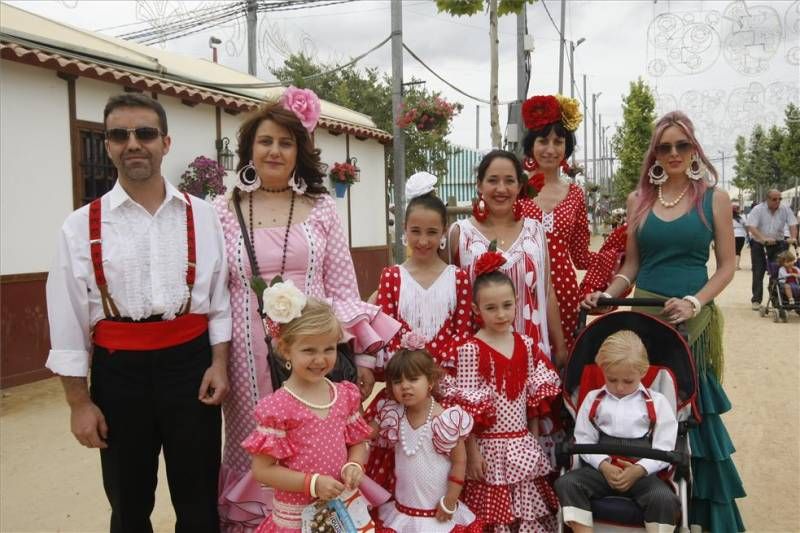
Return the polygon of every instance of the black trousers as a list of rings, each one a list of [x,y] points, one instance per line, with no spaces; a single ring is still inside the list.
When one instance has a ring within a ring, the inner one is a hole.
[[[212,363],[208,334],[204,334],[180,346],[154,351],[109,351],[101,347],[95,347],[92,360],[91,383],[91,396],[105,416],[108,426],[108,448],[100,450],[104,488],[112,508],[110,533],[152,533],[150,515],[154,506],[160,452],[163,448],[170,494],[177,518],[175,533],[217,533],[219,529],[217,506],[218,479],[221,451],[221,415],[219,406],[208,406],[197,400],[203,373]]]
[[[788,247],[785,242],[777,242],[776,244],[765,246],[751,238],[750,245],[752,276],[752,294],[751,303],[761,303],[763,298],[763,281],[764,275],[767,270],[767,264],[764,255],[765,247],[770,261],[775,261],[777,255]]]

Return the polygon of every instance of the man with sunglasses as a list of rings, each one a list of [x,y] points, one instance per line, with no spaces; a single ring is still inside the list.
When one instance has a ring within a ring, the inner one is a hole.
[[[107,152],[119,174],[113,190],[71,214],[62,227],[56,260],[46,283],[52,347],[46,366],[61,377],[71,412],[71,431],[83,446],[99,449],[105,491],[111,505],[110,532],[153,532],[149,517],[154,506],[159,456],[163,450],[169,487],[177,519],[176,532],[219,532],[216,500],[221,444],[220,404],[228,388],[226,367],[231,328],[227,270],[222,229],[213,208],[204,201],[181,194],[161,173],[161,164],[170,147],[165,110],[157,101],[132,92],[110,98],[104,110]],[[91,390],[86,384],[91,366]]]
[[[747,218],[747,229],[751,236],[752,292],[751,304],[754,311],[760,308],[763,295],[763,278],[767,268],[765,256],[765,250],[770,262],[775,260],[778,253],[786,249],[788,244],[796,244],[798,235],[798,223],[797,219],[788,206],[781,204],[781,192],[776,189],[770,189],[767,194],[766,201],[753,207]],[[783,228],[789,226],[789,238],[784,240]]]

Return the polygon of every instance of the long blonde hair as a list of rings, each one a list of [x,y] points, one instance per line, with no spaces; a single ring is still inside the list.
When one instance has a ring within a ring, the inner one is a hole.
[[[650,183],[648,174],[649,170],[656,160],[655,149],[666,129],[673,126],[680,128],[692,143],[703,165],[705,165],[712,180],[690,180],[689,199],[697,210],[701,219],[706,226],[711,227],[705,215],[702,206],[702,202],[707,188],[715,186],[718,180],[718,173],[705,154],[695,135],[693,123],[683,111],[673,111],[664,115],[656,122],[647,153],[644,158],[640,173],[640,179],[636,190],[637,201],[629,221],[630,226],[637,230],[641,229],[657,197],[656,187]]]

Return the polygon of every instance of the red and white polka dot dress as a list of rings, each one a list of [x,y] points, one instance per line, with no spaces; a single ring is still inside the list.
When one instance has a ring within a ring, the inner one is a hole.
[[[482,425],[474,431],[486,467],[484,481],[467,481],[461,497],[469,508],[487,524],[495,526],[494,531],[504,531],[517,522],[521,532],[552,532],[556,530],[557,498],[547,478],[551,470],[549,458],[536,439],[527,430],[528,409],[535,409],[546,400],[558,396],[560,392],[560,378],[545,362],[543,354],[537,350],[532,339],[515,333],[515,350],[511,360],[497,352],[481,340],[474,338],[459,347],[456,378],[456,386],[459,392],[456,401]]]
[[[543,213],[540,207],[531,199],[522,199],[522,216],[540,221],[546,231],[550,258],[551,278],[559,304],[563,334],[568,348],[571,348],[577,322],[579,303],[583,296],[579,290],[575,269],[588,270],[593,253],[588,250],[590,235],[586,205],[583,190],[578,186],[570,182],[567,196],[550,213]]]
[[[385,363],[400,347],[400,342],[404,334],[412,330],[424,336],[427,340],[426,349],[433,357],[437,364],[451,374],[455,372],[456,348],[472,334],[471,312],[471,286],[469,275],[464,271],[452,265],[448,265],[436,280],[428,288],[423,288],[402,265],[383,268],[378,289],[377,302],[385,314],[400,322],[401,327],[397,334],[390,340],[385,349]]]

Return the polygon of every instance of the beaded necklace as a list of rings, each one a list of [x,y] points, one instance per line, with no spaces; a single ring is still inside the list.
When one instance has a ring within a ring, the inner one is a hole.
[[[285,272],[286,261],[288,245],[288,239],[292,223],[295,200],[295,191],[292,190],[289,213],[283,243],[281,267],[279,275],[282,278]],[[249,210],[249,231],[250,241],[253,247],[255,247],[253,217],[253,192],[248,192]],[[260,269],[258,268],[257,257],[253,249],[252,258],[257,270],[253,275],[260,275]],[[289,189],[287,188],[280,191],[276,190],[270,190],[267,192],[282,192]]]
[[[418,435],[414,444],[413,449],[409,449],[407,445],[405,433],[403,429],[402,420],[399,429],[399,435],[402,446],[407,456],[415,455],[422,445],[425,434],[424,429],[431,421],[435,402],[431,396],[430,405],[425,422],[416,430],[420,430],[420,434]],[[410,428],[410,423],[408,420],[407,413],[404,409],[404,418],[409,426]]]
[[[667,202],[663,199],[662,190],[662,186],[658,184],[658,200],[664,207],[669,208],[676,206],[681,200],[684,196],[690,187],[691,183],[687,183],[687,184],[675,200]]]
[[[332,392],[332,398],[327,404],[316,404],[302,398],[285,384],[282,386],[291,396],[304,405],[310,408],[318,410],[324,410],[333,406],[337,402],[338,392],[336,386],[327,378],[323,378]]]

